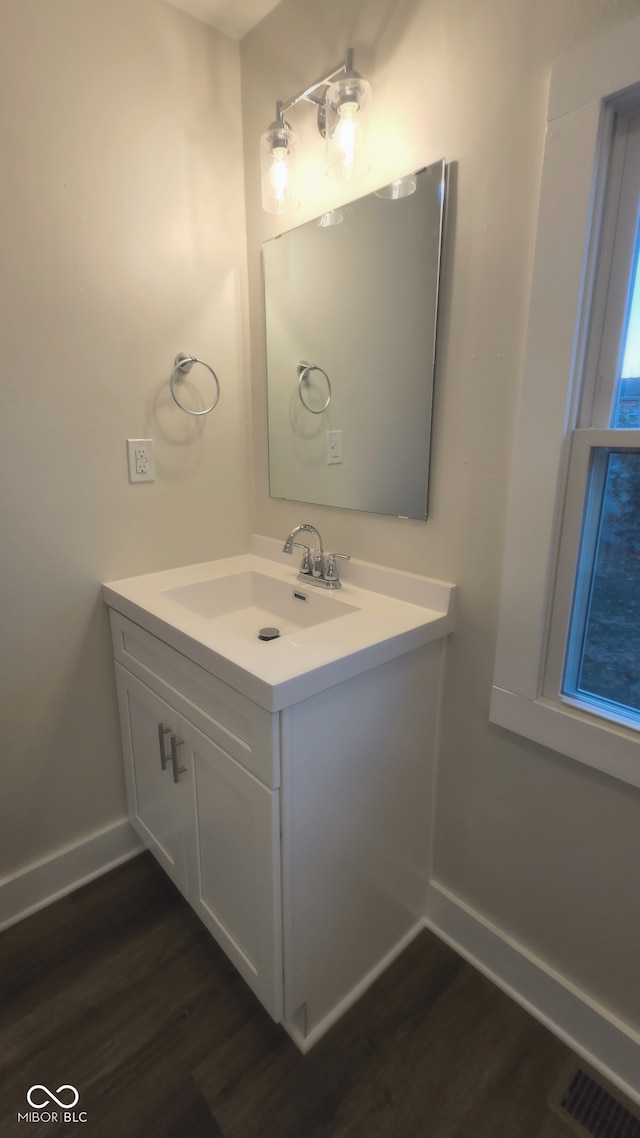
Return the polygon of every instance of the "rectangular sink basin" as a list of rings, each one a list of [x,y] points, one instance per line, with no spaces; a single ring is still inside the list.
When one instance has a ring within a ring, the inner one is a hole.
[[[313,585],[293,584],[251,570],[222,577],[216,577],[161,591],[165,598],[215,624],[218,630],[257,640],[262,628],[277,628],[281,637],[360,611],[356,606],[346,603],[333,593],[322,593]]]
[[[441,637],[453,629],[453,585],[353,560],[349,564],[349,578],[338,591],[324,589],[296,578],[297,569],[274,539],[254,537],[258,551],[194,565],[178,567],[105,584],[104,594],[107,605],[187,658],[271,712],[279,711],[347,679]],[[279,628],[279,637],[270,641],[258,639],[261,628]],[[126,652],[126,636],[121,629],[115,633],[122,650]]]

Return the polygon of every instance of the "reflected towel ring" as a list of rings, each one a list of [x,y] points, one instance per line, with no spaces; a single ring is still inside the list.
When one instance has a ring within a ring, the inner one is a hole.
[[[327,374],[322,368],[317,365],[309,363],[301,360],[297,367],[298,378],[298,390],[300,399],[304,407],[313,414],[321,414],[327,409],[331,401],[332,395],[331,383]],[[318,371],[323,375],[327,383],[328,391],[326,401],[323,406],[317,409],[311,408],[304,399],[302,385],[312,371]]]
[[[190,415],[199,416],[209,414],[216,406],[220,398],[220,383],[214,370],[204,361],[196,357],[180,353],[175,358],[173,371],[169,383],[172,398],[179,408]],[[178,373],[187,374],[194,364],[200,364],[208,370],[212,376],[216,386],[216,397],[209,407],[199,411],[187,408],[178,399],[174,387],[176,380],[180,378]]]

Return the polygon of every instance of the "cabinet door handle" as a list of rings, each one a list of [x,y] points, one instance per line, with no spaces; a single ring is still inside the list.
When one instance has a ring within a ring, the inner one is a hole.
[[[186,771],[186,767],[182,766],[178,766],[178,755],[177,748],[183,744],[183,740],[178,740],[175,734],[171,734],[171,758],[173,769],[173,780],[175,784],[179,783],[179,776]]]
[[[162,722],[158,722],[158,732],[159,744],[161,767],[163,771],[166,770],[169,761],[169,757],[166,755],[164,743],[164,736],[170,732],[172,728],[164,726]]]

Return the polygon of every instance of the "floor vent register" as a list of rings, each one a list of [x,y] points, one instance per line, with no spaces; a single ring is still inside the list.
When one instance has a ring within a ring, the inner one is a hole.
[[[640,1138],[640,1108],[596,1072],[583,1063],[574,1059],[558,1081],[549,1099],[549,1105],[581,1138]]]

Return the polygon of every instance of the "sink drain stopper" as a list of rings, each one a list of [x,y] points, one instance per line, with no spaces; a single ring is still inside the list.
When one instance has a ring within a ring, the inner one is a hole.
[[[258,636],[259,640],[268,641],[278,638],[280,635],[279,629],[274,627],[265,627],[259,630]]]

